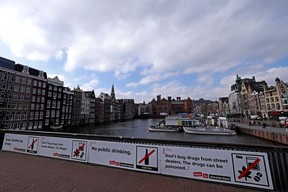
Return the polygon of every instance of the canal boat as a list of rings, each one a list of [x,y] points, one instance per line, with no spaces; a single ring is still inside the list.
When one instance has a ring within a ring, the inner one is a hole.
[[[192,134],[196,134],[213,135],[236,135],[236,134],[235,130],[231,130],[226,128],[218,127],[183,127],[184,132],[187,133]]]
[[[53,125],[55,126],[50,126],[50,130],[55,131],[62,131],[63,126],[61,125],[57,126]]]
[[[196,134],[215,135],[236,135],[236,134],[235,130],[233,130],[229,129],[228,125],[228,121],[226,117],[210,118],[208,116],[206,123],[207,121],[207,127],[205,126],[187,127],[183,127],[183,131],[184,129],[185,133]]]
[[[185,126],[187,127],[191,127],[199,125],[199,120],[195,119],[190,118],[192,117],[174,116],[167,116],[164,120],[158,121],[160,122],[156,125],[153,125],[149,127],[149,131],[166,132],[174,132],[183,131],[183,127]]]

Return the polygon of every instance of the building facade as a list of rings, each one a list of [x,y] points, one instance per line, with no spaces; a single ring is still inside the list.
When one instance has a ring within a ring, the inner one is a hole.
[[[78,84],[78,87],[73,89],[74,95],[73,99],[72,112],[72,125],[80,125],[81,117],[81,112],[82,96],[82,91],[79,86]]]
[[[0,129],[6,129],[13,128],[8,125],[11,120],[15,118],[15,116],[13,117],[11,112],[10,111],[11,108],[14,108],[13,103],[14,102],[13,97],[13,92],[14,88],[13,87],[15,79],[15,70],[14,72],[15,66],[15,62],[11,60],[0,57]]]
[[[65,127],[71,126],[72,124],[72,112],[74,97],[74,92],[69,89],[70,88],[65,87],[63,90],[62,110],[61,117],[61,125]]]
[[[63,101],[63,96],[64,82],[59,80],[57,76],[53,78],[48,78],[48,82],[46,91],[46,95],[45,114],[45,130],[51,130],[55,129],[62,128],[61,121]]]

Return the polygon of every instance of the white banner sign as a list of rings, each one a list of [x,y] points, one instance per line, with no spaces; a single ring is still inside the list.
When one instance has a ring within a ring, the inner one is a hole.
[[[18,152],[77,161],[86,162],[114,167],[154,173],[184,177],[203,180],[255,187],[265,189],[273,189],[273,185],[267,154],[268,153],[210,149],[193,148],[146,145],[116,142],[92,140],[84,140],[68,138],[52,137],[39,136],[29,135],[5,134],[2,150]]]
[[[139,145],[128,143],[122,143],[102,141],[90,141],[89,148],[89,155],[88,162],[97,164],[110,166],[141,171],[159,173],[158,162],[159,164],[158,153],[158,147],[152,146],[143,145]]]
[[[103,165],[116,167],[130,169],[135,169],[135,146],[132,144],[120,143],[101,141],[90,141],[89,148],[88,147],[89,155],[88,162]]]
[[[249,152],[235,151],[211,149],[190,148],[176,147],[162,147],[161,152],[161,172],[162,174],[186,177],[196,179],[242,185],[266,189],[273,189],[273,187],[267,154],[265,153]]]
[[[85,140],[79,140],[67,138],[49,137],[41,137],[39,145],[39,153],[37,154],[44,156],[57,158],[66,159],[78,161],[82,161],[87,162],[87,143],[89,143]]]
[[[32,151],[34,149],[38,147],[32,145],[30,146],[28,146],[28,135],[23,135],[9,134],[5,134],[4,141],[3,140],[2,150],[9,151],[19,152],[26,153],[27,151],[28,150],[32,148],[33,147]]]

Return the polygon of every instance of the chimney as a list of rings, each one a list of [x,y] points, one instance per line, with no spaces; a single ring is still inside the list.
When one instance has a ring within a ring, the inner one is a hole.
[[[161,99],[161,95],[157,95],[157,101],[160,101]]]

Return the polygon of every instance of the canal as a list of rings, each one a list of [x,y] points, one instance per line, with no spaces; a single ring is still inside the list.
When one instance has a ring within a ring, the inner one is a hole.
[[[219,143],[236,144],[259,145],[279,145],[274,142],[248,135],[243,134],[239,134],[232,136],[227,136],[205,135],[199,135],[189,134],[182,132],[149,132],[148,128],[150,125],[154,125],[160,120],[156,119],[136,119],[127,121],[120,122],[116,122],[105,124],[89,125],[78,127],[72,127],[64,132],[76,133],[91,134],[95,135],[118,136],[139,138],[150,139],[169,140],[174,141],[188,141],[204,142]]]

